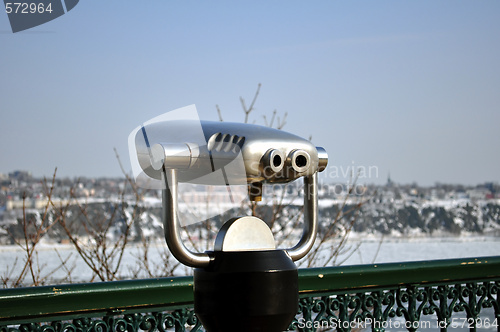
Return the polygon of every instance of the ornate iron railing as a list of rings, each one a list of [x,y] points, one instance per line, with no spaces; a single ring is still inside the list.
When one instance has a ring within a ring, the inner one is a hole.
[[[475,331],[478,327],[500,332],[500,298],[498,294],[500,286],[500,257],[489,257],[415,262],[305,269],[299,270],[299,280],[300,296],[299,311],[289,330],[302,331],[347,331],[365,329],[375,331],[412,331],[430,328],[443,331],[457,327],[462,327]],[[203,331],[193,311],[193,278],[187,277],[143,280],[97,283],[0,290],[0,332],[79,332],[96,331],[100,332],[171,331]],[[481,314],[487,308],[492,314],[486,318]],[[426,317],[433,317],[434,321],[430,322]]]

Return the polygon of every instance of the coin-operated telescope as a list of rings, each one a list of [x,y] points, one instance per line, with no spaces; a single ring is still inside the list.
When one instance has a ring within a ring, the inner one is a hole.
[[[142,172],[142,181],[160,181],[163,185],[163,222],[166,242],[171,252],[181,263],[194,268],[194,289],[195,311],[207,331],[285,331],[298,311],[298,280],[297,267],[293,262],[305,256],[313,246],[317,231],[317,173],[324,170],[329,159],[324,148],[316,147],[307,140],[277,129],[250,124],[185,120],[173,120],[153,123],[140,127],[132,138],[138,163]],[[178,183],[183,182],[214,185],[247,184],[250,200],[262,200],[262,184],[287,183],[302,177],[304,181],[304,212],[303,234],[296,245],[287,249],[276,249],[274,236],[265,221],[252,216],[235,217],[227,221],[218,232],[213,251],[203,252],[194,252],[188,249],[181,240],[178,216]],[[194,134],[200,127],[202,133],[201,137]],[[210,176],[216,173],[220,176]]]

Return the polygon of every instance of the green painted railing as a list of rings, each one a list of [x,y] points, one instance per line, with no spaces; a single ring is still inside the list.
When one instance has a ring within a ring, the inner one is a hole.
[[[460,259],[303,269],[299,270],[299,282],[300,296],[299,311],[289,330],[302,331],[348,331],[366,328],[375,331],[413,331],[431,328],[443,331],[458,327],[466,328],[474,331],[479,328],[500,332],[500,295],[500,256]],[[138,331],[201,331],[202,329],[193,312],[193,279],[189,277],[170,278],[36,287],[0,290],[0,332],[35,332]],[[489,316],[482,315],[486,309],[490,312]]]

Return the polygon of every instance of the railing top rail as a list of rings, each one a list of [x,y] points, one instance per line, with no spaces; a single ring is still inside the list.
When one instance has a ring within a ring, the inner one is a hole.
[[[327,293],[331,294],[351,292],[362,290],[385,289],[391,289],[406,285],[437,285],[442,284],[465,283],[469,281],[500,279],[500,256],[489,256],[487,257],[467,258],[423,261],[344,266],[324,268],[313,268],[301,270],[299,276],[299,284],[301,294]]]
[[[49,286],[8,289],[0,289],[0,323],[27,322],[37,319],[70,316],[95,316],[105,314],[118,314],[185,307],[193,305],[193,277],[176,277],[152,279]],[[377,289],[391,289],[410,284],[429,285],[464,283],[469,281],[500,280],[500,256],[411,262],[299,269],[299,288],[301,295],[348,293]]]
[[[0,321],[28,321],[32,318],[70,316],[96,316],[104,314],[117,314],[187,306],[192,306],[193,300],[193,277],[175,277],[173,278],[165,278],[88,283],[5,289],[0,290]]]

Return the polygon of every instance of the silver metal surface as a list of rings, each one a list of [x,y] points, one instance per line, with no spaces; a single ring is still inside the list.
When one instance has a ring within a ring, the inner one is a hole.
[[[173,169],[164,169],[163,174],[163,178],[165,182],[166,189],[162,193],[162,201],[163,207],[162,211],[163,215],[163,223],[165,239],[170,250],[176,259],[183,264],[192,267],[205,267],[209,265],[210,261],[210,257],[205,253],[201,253],[193,252],[186,248],[181,239],[180,230],[177,213],[178,213],[178,204],[177,200],[178,194],[177,170]]]
[[[162,170],[163,167],[171,169],[188,169],[196,162],[199,155],[199,149],[197,145],[193,143],[177,143],[173,144],[169,143],[160,143],[155,145],[151,149],[151,164],[153,169],[158,170]]]
[[[302,236],[298,243],[293,248],[287,249],[287,251],[293,261],[301,260],[310,250],[314,244],[316,238],[318,223],[318,207],[317,184],[317,173],[304,177],[304,227]]]
[[[231,178],[249,183],[259,182],[270,183],[286,183],[303,176],[308,176],[313,174],[326,166],[324,149],[321,149],[321,161],[317,149],[310,141],[284,131],[262,126],[250,124],[202,121],[166,121],[147,125],[137,132],[135,139],[135,145],[139,163],[145,174],[154,179],[161,179],[161,170],[158,163],[163,159],[167,164],[163,165],[168,168],[168,155],[162,156],[160,147],[153,147],[160,142],[167,152],[167,144],[178,144],[198,147],[196,155],[191,151],[192,157],[188,168],[178,168],[178,181],[203,184],[220,185],[225,183],[212,183],[207,175],[232,163],[240,158],[243,170],[236,172],[231,172]],[[188,150],[181,148],[180,157]],[[197,133],[202,130],[202,134]]]
[[[325,149],[321,147],[317,147],[318,155],[318,172],[320,172],[324,171],[327,166],[328,162],[328,155]]]
[[[248,216],[230,219],[222,226],[217,235],[214,248],[215,251],[248,251],[271,250],[276,249],[275,242],[272,232],[266,223],[257,217]]]
[[[286,183],[304,176],[304,226],[301,238],[295,246],[286,250],[294,262],[301,259],[310,251],[316,239],[318,216],[317,173],[325,169],[328,162],[328,155],[323,148],[312,145],[309,141],[286,132],[266,127],[248,124],[217,122],[175,121],[168,121],[146,125],[137,132],[135,139],[138,161],[145,174],[152,179],[161,179],[167,189],[163,189],[163,218],[165,238],[170,250],[180,263],[194,267],[207,267],[211,261],[208,254],[193,252],[186,248],[181,239],[178,219],[177,190],[178,182],[218,185],[228,185],[236,180],[261,188],[263,183]],[[243,217],[229,220],[218,233],[215,250],[231,251],[246,250],[273,250],[275,246],[271,230],[262,220],[252,217]],[[214,182],[214,177],[207,176],[220,170],[223,175],[224,181]],[[256,198],[261,197],[255,193]]]

